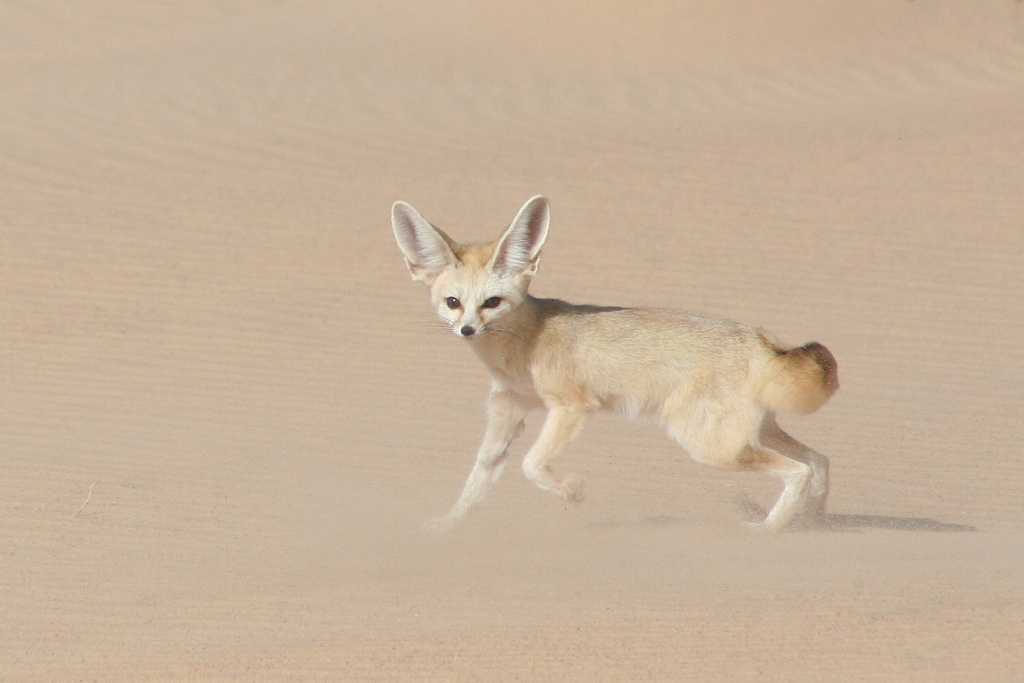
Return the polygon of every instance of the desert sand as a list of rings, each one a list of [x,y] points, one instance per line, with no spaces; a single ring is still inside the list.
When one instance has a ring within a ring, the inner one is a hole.
[[[1024,6],[1020,2],[535,2],[140,2],[35,0],[0,5],[0,681],[147,680],[539,680],[1024,681]],[[588,481],[588,500],[571,508],[523,479],[517,462],[539,425],[534,415],[496,492],[456,531],[435,539],[420,527],[455,501],[482,433],[488,377],[467,346],[435,324],[424,287],[410,281],[389,227],[390,203],[403,198],[460,240],[491,240],[535,193],[551,198],[554,222],[532,293],[581,303],[676,307],[764,326],[789,343],[820,340],[839,358],[842,390],[816,415],[780,419],[794,435],[832,458],[833,494],[824,526],[753,536],[742,523],[776,498],[777,480],[698,466],[656,427],[598,415],[560,461]]]

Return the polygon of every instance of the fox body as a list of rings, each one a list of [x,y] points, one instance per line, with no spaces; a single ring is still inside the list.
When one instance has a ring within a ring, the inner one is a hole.
[[[776,411],[804,414],[817,410],[838,388],[837,363],[827,348],[815,342],[787,349],[764,331],[725,320],[667,310],[573,305],[560,300],[534,298],[527,293],[548,231],[550,211],[544,196],[528,200],[500,239],[487,245],[461,245],[424,219],[409,203],[396,202],[392,211],[393,230],[412,277],[427,284],[437,313],[456,335],[466,340],[485,364],[492,379],[485,436],[461,495],[447,515],[431,521],[434,531],[447,531],[490,492],[506,464],[508,446],[521,430],[524,417],[534,408],[548,411],[538,439],[524,456],[523,473],[540,487],[576,504],[583,499],[583,484],[575,475],[564,475],[551,468],[550,461],[579,433],[588,415],[601,408],[658,419],[696,461],[724,468],[768,471],[784,481],[783,494],[759,527],[778,530],[803,508],[812,516],[822,515],[829,488],[827,458],[796,441],[776,425]]]

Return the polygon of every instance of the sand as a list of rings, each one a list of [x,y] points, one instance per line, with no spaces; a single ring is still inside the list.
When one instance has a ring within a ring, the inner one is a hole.
[[[0,4],[0,680],[582,680],[1003,681],[1024,679],[1024,16],[1022,3],[892,2],[504,2],[136,2],[42,0]],[[832,457],[833,493],[826,527],[752,536],[741,523],[778,494],[778,481],[697,466],[657,428],[599,415],[560,460],[588,481],[588,500],[571,508],[524,480],[516,466],[540,419],[534,415],[499,488],[464,525],[442,539],[423,535],[419,525],[455,501],[482,433],[488,378],[468,347],[436,326],[422,285],[410,282],[389,228],[389,204],[403,198],[461,240],[490,240],[536,192],[551,198],[554,221],[533,293],[583,303],[678,307],[765,326],[787,342],[822,341],[839,358],[842,389],[818,414],[781,421],[797,437]]]

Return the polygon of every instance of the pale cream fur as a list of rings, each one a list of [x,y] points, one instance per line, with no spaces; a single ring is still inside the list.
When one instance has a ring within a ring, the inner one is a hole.
[[[426,283],[439,316],[459,336],[469,342],[492,376],[486,432],[461,496],[446,516],[432,521],[433,530],[445,531],[462,518],[491,491],[506,463],[508,445],[521,430],[525,415],[536,407],[548,412],[537,440],[523,458],[523,472],[540,487],[576,504],[583,499],[583,481],[552,469],[549,462],[578,434],[589,414],[599,409],[613,409],[631,417],[648,416],[661,420],[671,435],[699,462],[731,469],[768,471],[784,480],[784,491],[759,528],[779,529],[803,508],[813,517],[823,514],[829,486],[827,458],[801,444],[777,427],[775,411],[812,412],[838,389],[836,361],[823,345],[813,343],[787,350],[763,331],[725,320],[666,310],[573,305],[559,300],[534,298],[527,293],[547,234],[550,213],[547,199],[538,195],[528,200],[507,230],[491,245],[460,245],[424,219],[409,203],[396,202],[392,214],[394,232],[413,278]]]

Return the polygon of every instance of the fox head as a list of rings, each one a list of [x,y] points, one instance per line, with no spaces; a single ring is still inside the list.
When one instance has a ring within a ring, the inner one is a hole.
[[[413,280],[423,281],[429,288],[432,301],[439,316],[458,337],[471,338],[483,335],[525,299],[530,281],[537,271],[541,249],[547,237],[550,213],[548,199],[537,194],[526,202],[510,225],[494,243],[480,245],[461,245],[423,218],[414,207],[403,201],[396,202],[392,209],[392,223],[395,236]]]

